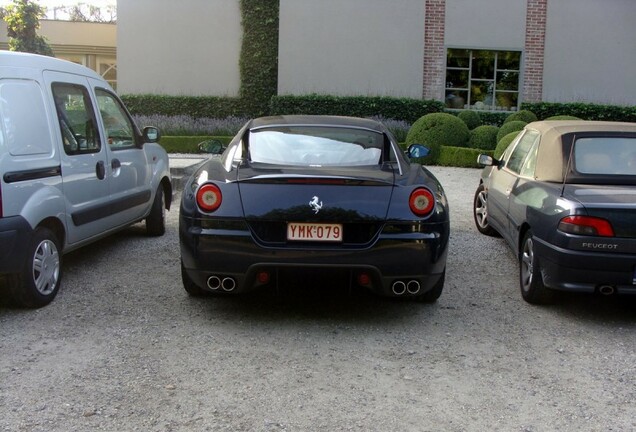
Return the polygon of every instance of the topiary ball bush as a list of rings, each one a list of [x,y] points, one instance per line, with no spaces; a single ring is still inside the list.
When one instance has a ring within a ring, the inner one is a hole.
[[[568,115],[555,115],[557,116],[552,116],[545,119],[546,120],[582,120],[579,118],[574,116]]]
[[[523,121],[510,121],[512,122],[505,123],[501,126],[497,134],[497,143],[506,135],[512,132],[518,131],[524,128],[527,123]]]
[[[441,146],[467,147],[470,132],[466,124],[456,116],[445,113],[431,113],[419,118],[411,127],[406,138],[406,145],[417,143],[422,144],[429,148],[430,152],[428,156],[419,161],[428,164],[435,164],[439,156]]]
[[[518,135],[521,131],[516,131],[506,135],[499,140],[495,149],[493,157],[498,160],[503,154],[507,148],[511,143]]]
[[[465,123],[470,130],[474,129],[482,124],[482,122],[478,112],[469,110],[465,110],[460,112],[457,116],[460,119]]]
[[[497,134],[499,130],[498,126],[488,125],[483,125],[477,127],[470,132],[470,135],[468,147],[473,148],[487,150],[494,150],[497,144]]]
[[[505,119],[504,124],[509,122],[518,121],[523,121],[527,123],[533,122],[538,120],[537,116],[531,111],[527,110],[521,110],[511,114]]]

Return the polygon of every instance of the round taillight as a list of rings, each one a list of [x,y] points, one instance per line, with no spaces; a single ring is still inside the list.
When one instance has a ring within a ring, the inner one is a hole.
[[[217,185],[212,184],[208,183],[201,186],[198,190],[196,194],[196,200],[197,204],[201,210],[208,212],[212,212],[218,209],[222,202],[222,195],[220,190]]]
[[[423,217],[429,215],[432,211],[435,206],[435,199],[432,193],[428,189],[422,188],[418,188],[413,191],[410,196],[409,203],[410,208],[413,213],[419,217]]]

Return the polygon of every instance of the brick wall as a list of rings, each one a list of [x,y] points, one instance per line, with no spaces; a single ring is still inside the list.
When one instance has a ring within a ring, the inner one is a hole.
[[[526,24],[525,47],[525,56],[523,82],[522,96],[522,100],[526,102],[537,102],[542,100],[543,74],[545,38],[547,11],[547,0],[528,0],[527,5]]]
[[[445,20],[445,16],[446,0],[426,0],[425,9],[424,51],[423,86],[423,99],[429,99],[444,100],[446,54],[444,46]]]

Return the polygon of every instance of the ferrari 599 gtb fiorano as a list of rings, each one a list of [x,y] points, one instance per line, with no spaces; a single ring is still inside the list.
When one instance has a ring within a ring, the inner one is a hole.
[[[321,116],[282,116],[261,118],[249,121],[219,156],[213,156],[200,165],[185,185],[180,208],[180,240],[183,283],[186,291],[195,296],[208,292],[231,295],[278,284],[289,274],[312,270],[346,280],[352,285],[364,287],[382,295],[434,302],[441,294],[444,283],[449,232],[449,209],[442,186],[427,169],[407,158],[390,132],[379,122],[365,119]],[[420,145],[412,145],[407,152],[413,157],[424,157],[428,150]]]

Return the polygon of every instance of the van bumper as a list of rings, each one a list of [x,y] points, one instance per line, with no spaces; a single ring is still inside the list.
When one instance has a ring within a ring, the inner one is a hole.
[[[0,218],[0,257],[0,274],[16,273],[21,271],[26,261],[27,250],[33,235],[33,230],[28,222],[21,216]]]

